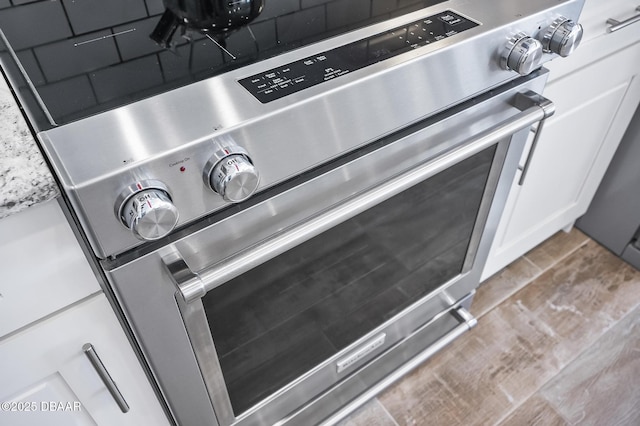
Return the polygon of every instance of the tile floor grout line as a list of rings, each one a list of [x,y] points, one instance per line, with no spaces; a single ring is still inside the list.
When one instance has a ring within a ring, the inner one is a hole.
[[[527,257],[527,253],[528,254],[535,249],[531,250],[522,256],[524,258],[531,263],[539,268],[541,272],[532,279],[528,284],[554,267],[575,253],[581,248],[587,244],[591,239],[587,237],[584,241],[572,249],[568,251],[555,260],[552,264],[545,268],[541,267]]]
[[[381,407],[384,412],[391,420],[395,426],[399,426],[398,422],[396,420],[391,414],[380,400],[376,396],[375,400],[377,404]]]
[[[541,388],[552,379],[546,382],[539,388],[529,395],[518,404],[508,411],[493,424],[493,426],[499,426],[503,424],[505,420],[506,420],[521,407],[539,392]],[[571,422],[568,421],[562,413],[558,412],[555,406],[551,404],[551,402],[544,397],[545,396],[540,395],[541,399],[543,399],[558,416],[565,422],[567,426],[571,425]]]
[[[525,254],[520,257],[523,259],[533,266],[538,270],[537,274],[543,273],[545,270],[530,259],[528,258],[526,254]]]
[[[553,264],[546,268],[542,268],[533,261],[526,256],[536,248],[529,251],[521,256],[534,265],[538,267],[543,273],[550,269],[554,266],[561,262],[587,244],[592,239],[587,236],[582,242],[572,249],[567,252],[555,261]],[[542,244],[545,242],[541,243]]]

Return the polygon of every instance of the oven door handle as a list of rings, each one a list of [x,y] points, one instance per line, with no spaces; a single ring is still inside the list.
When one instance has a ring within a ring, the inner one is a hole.
[[[516,99],[516,106],[522,109],[530,106],[532,102],[538,105],[547,111],[546,115],[539,123],[536,127],[531,127],[531,131],[535,133],[524,166],[520,168],[521,172],[520,178],[518,182],[518,186],[523,186],[526,177],[530,168],[532,159],[545,123],[548,117],[554,114],[555,110],[555,105],[549,100],[533,92],[527,92]]]
[[[357,215],[426,179],[504,139],[545,119],[553,114],[555,107],[551,101],[531,91],[516,94],[513,106],[521,111],[517,114],[478,134],[458,147],[428,162],[377,187],[344,202],[304,222],[264,240],[241,252],[199,272],[192,272],[178,251],[174,249],[162,256],[163,261],[184,300],[188,303],[202,297],[209,291]]]

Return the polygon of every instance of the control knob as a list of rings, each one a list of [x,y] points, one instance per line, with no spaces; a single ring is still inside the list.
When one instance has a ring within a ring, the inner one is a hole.
[[[579,45],[582,39],[583,33],[583,29],[581,25],[570,20],[564,17],[560,17],[555,20],[543,34],[541,41],[545,52],[552,52],[564,57],[570,55]]]
[[[138,239],[150,241],[162,238],[170,233],[176,226],[179,216],[178,210],[172,202],[168,189],[162,182],[151,180],[137,182],[130,186],[121,193],[116,204],[116,213],[121,221]]]
[[[246,151],[241,147],[234,145],[230,145],[222,148],[215,153],[205,165],[203,176],[206,184],[217,193],[221,195],[226,201],[237,203],[248,199],[257,189],[259,182],[259,175],[258,171],[254,166]]]
[[[539,66],[543,51],[542,43],[534,38],[528,36],[524,33],[520,32],[511,38],[503,49],[500,60],[502,68],[515,71],[521,75],[528,75]]]

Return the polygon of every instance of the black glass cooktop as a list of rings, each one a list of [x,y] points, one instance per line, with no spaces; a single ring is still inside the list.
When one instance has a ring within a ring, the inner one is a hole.
[[[260,13],[243,24],[226,31],[215,31],[208,34],[178,26],[171,37],[154,41],[149,35],[158,30],[161,19],[167,17],[165,5],[179,3],[174,0],[113,0],[0,0],[0,27],[10,48],[3,47],[1,54],[5,69],[20,85],[18,89],[41,129],[63,124],[231,70],[339,34],[439,3],[446,0],[264,0]],[[39,107],[38,98],[46,105],[49,116]],[[250,3],[252,0],[241,0],[234,3]]]

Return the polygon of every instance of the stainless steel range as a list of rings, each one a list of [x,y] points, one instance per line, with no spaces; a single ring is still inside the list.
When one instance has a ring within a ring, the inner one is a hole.
[[[0,8],[3,68],[62,187],[65,198],[126,321],[170,414],[179,425],[317,424],[334,423],[476,324],[468,310],[510,186],[527,175],[523,151],[530,132],[533,145],[554,105],[540,95],[546,80],[545,61],[570,54],[580,41],[582,0],[542,0],[535,2],[500,0],[280,0],[232,2],[136,0],[43,0]]]

